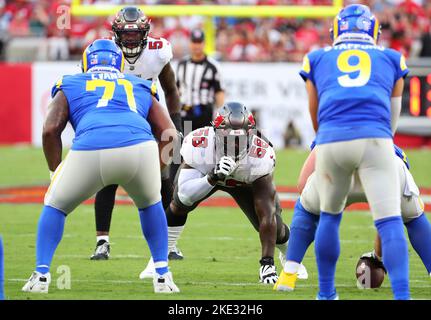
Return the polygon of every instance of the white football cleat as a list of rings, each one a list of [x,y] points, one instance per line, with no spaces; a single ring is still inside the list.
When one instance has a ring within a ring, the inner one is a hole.
[[[155,273],[153,280],[154,292],[157,293],[176,293],[180,292],[179,288],[177,287],[173,281],[172,274],[171,272],[168,272],[163,275],[158,275],[160,274]]]
[[[145,269],[140,273],[139,277],[141,280],[148,279],[153,279],[155,274],[155,268],[153,258],[151,257]]]
[[[23,292],[40,293],[48,293],[49,285],[51,281],[51,277],[49,272],[45,274],[39,273],[41,272],[34,271],[29,279],[22,289]]]

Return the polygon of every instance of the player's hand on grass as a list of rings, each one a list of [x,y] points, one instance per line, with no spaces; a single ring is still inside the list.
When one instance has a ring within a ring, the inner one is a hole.
[[[276,267],[273,265],[263,265],[260,267],[259,274],[259,281],[264,284],[274,284],[277,282],[278,278]]]

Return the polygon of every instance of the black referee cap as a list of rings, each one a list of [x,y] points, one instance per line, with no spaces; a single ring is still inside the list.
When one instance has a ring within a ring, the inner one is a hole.
[[[192,30],[190,39],[191,39],[192,42],[203,42],[205,40],[205,36],[204,32],[200,29],[196,29]]]

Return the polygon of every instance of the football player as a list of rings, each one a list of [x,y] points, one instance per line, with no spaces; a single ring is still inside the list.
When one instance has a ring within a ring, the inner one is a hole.
[[[125,57],[125,64],[124,73],[128,74],[132,74],[144,79],[150,80],[156,83],[159,80],[165,95],[166,104],[171,118],[178,132],[182,132],[182,128],[180,112],[180,103],[178,90],[176,86],[175,75],[170,62],[173,56],[171,47],[169,42],[163,38],[157,38],[149,36],[150,28],[150,21],[139,8],[130,6],[121,9],[117,14],[112,24],[112,30],[114,34],[114,40],[121,49]],[[110,254],[109,233],[113,209],[115,202],[115,196],[118,185],[110,185],[101,190],[96,194],[95,205],[96,231],[97,239],[96,249],[91,257],[92,260],[104,260],[108,259]],[[173,183],[169,178],[169,166],[162,173],[162,201],[164,208],[170,203],[172,196],[172,187]],[[180,253],[175,249],[170,255],[178,256]]]
[[[273,181],[273,173],[275,165],[275,154],[270,142],[257,131],[253,115],[246,108],[243,104],[236,102],[229,102],[219,109],[212,127],[204,127],[191,132],[184,140],[181,150],[183,161],[176,179],[173,199],[166,211],[169,234],[169,247],[175,246],[184,228],[189,213],[193,211],[199,204],[217,191],[221,190],[231,195],[259,234],[261,243],[261,254],[259,274],[259,282],[267,284],[274,284],[278,278],[274,261],[274,248],[278,247],[284,262],[284,255],[289,235],[289,227],[282,221],[280,204]],[[154,267],[151,259],[145,270],[140,275],[141,279],[152,277]],[[301,279],[307,277],[306,270],[303,266],[298,272]]]
[[[280,291],[293,291],[296,283],[296,273],[310,244],[314,241],[315,233],[318,224],[320,211],[320,204],[314,171],[315,163],[315,153],[314,148],[302,167],[298,187],[301,197],[296,201],[291,227],[291,235],[289,241],[284,268],[274,289]],[[420,257],[427,271],[431,275],[431,235],[431,226],[424,212],[424,204],[420,197],[419,190],[410,172],[410,163],[405,153],[398,147],[394,145],[401,190],[401,211],[404,224],[407,228],[409,239],[413,247]],[[357,174],[356,173],[350,187],[346,206],[355,203],[368,202]],[[361,258],[370,259],[376,265],[384,268],[381,258],[381,247],[380,238],[377,234],[375,242],[375,248],[373,252],[363,254]]]
[[[154,258],[156,269],[153,284],[155,293],[166,293],[179,292],[168,269],[168,243],[166,218],[161,201],[160,190],[160,169],[167,165],[172,158],[164,150],[171,147],[170,142],[161,136],[169,133],[174,142],[176,138],[175,128],[165,108],[157,102],[155,88],[149,81],[122,73],[124,66],[124,57],[121,49],[112,40],[96,40],[85,49],[82,60],[82,74],[62,77],[52,89],[52,101],[49,106],[43,129],[43,147],[49,170],[53,172],[50,186],[45,196],[44,205],[38,224],[36,248],[36,269],[22,289],[24,292],[47,293],[50,281],[50,266],[56,249],[62,237],[66,217],[82,202],[106,185],[119,184],[126,190],[138,208],[142,230]],[[69,120],[76,132],[72,147],[65,159],[61,162],[62,150],[61,134]]]
[[[376,228],[382,240],[383,260],[389,275],[395,299],[410,299],[408,276],[408,249],[401,216],[400,190],[396,159],[393,155],[393,144],[391,126],[391,117],[399,117],[404,80],[408,72],[404,57],[395,50],[385,48],[376,44],[380,31],[379,23],[367,6],[354,4],[343,8],[334,19],[332,31],[333,46],[313,51],[305,56],[301,75],[305,81],[309,100],[309,109],[316,135],[316,163],[315,172],[320,202],[320,218],[315,237],[315,249],[319,278],[319,290],[316,299],[338,299],[335,284],[335,270],[340,251],[339,238],[339,228],[352,177],[357,173],[369,203]]]

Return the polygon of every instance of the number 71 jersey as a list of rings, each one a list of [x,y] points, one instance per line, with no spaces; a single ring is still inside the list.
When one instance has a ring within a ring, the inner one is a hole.
[[[395,83],[401,78],[406,76],[409,72],[403,56],[397,51],[372,44],[350,43],[343,43],[333,46],[314,51],[305,56],[300,74],[305,81],[310,80],[317,89],[318,97],[318,130],[316,138],[316,144],[367,138],[392,138],[391,125],[391,105],[390,100]]]
[[[234,172],[224,181],[217,184],[228,187],[235,187],[243,185],[247,185],[252,183],[259,178],[273,173],[275,166],[275,154],[272,147],[258,136],[254,135],[251,140],[249,151],[245,157],[238,162],[238,166]],[[215,137],[215,132],[213,127],[203,127],[188,134],[184,139],[181,149],[181,155],[185,163],[205,175],[213,171],[221,156],[216,150]]]
[[[69,110],[69,120],[75,132],[75,137],[73,141],[72,150],[94,150],[129,146],[149,140],[154,140],[150,125],[146,119],[152,104],[152,94],[157,98],[157,94],[154,85],[149,81],[141,79],[135,76],[114,72],[91,72],[68,76],[64,76],[52,87],[52,98],[61,90],[67,99]]]

